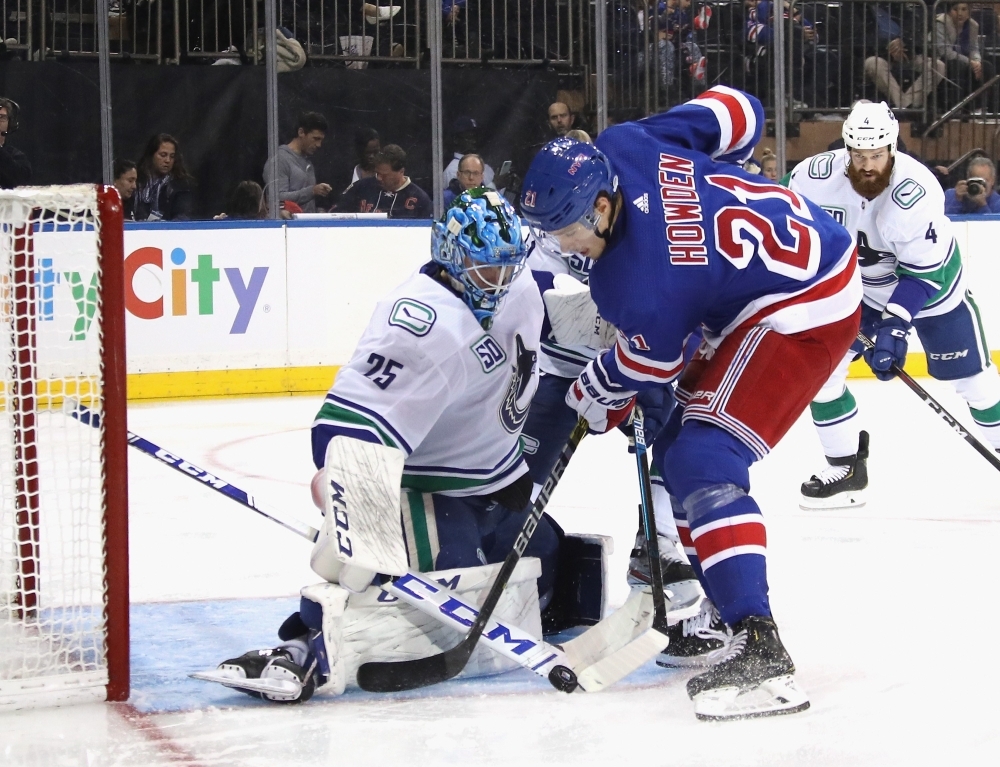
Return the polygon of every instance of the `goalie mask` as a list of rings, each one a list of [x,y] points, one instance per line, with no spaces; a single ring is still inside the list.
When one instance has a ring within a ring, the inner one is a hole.
[[[492,190],[478,188],[463,193],[457,197],[441,219],[432,225],[432,259],[442,266],[483,328],[488,330],[510,285],[525,264],[527,253],[522,236],[520,220],[513,208],[500,194]]]

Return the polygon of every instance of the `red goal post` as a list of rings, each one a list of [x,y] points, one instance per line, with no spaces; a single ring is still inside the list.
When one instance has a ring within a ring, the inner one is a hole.
[[[123,224],[122,204],[114,187],[75,185],[0,190],[0,710],[98,699],[125,700],[129,697],[129,637],[126,396]],[[102,416],[99,430],[65,415],[64,406],[77,399]]]

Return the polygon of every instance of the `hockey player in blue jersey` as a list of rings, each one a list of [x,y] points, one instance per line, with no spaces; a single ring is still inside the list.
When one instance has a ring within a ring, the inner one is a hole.
[[[600,315],[617,327],[617,344],[588,364],[567,393],[567,401],[600,433],[627,418],[637,391],[677,379],[678,415],[653,446],[654,460],[664,478],[681,538],[708,598],[701,616],[673,627],[666,662],[711,665],[687,684],[699,718],[724,719],[795,712],[808,707],[808,698],[795,682],[793,662],[781,642],[768,602],[765,528],[761,511],[749,492],[749,466],[767,454],[798,418],[856,338],[862,292],[853,239],[832,217],[796,193],[743,172],[736,164],[750,158],[763,124],[763,111],[756,97],[718,86],[669,112],[607,129],[594,147],[559,138],[546,145],[534,160],[523,182],[522,214],[531,226],[554,235],[563,249],[595,260],[589,284]],[[696,357],[684,366],[683,341],[701,324],[705,339]]]

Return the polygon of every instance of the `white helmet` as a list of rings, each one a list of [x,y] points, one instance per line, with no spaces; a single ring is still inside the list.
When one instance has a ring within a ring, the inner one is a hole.
[[[889,145],[890,156],[894,156],[896,152],[899,126],[894,114],[885,102],[875,103],[864,101],[856,104],[843,124],[842,135],[845,145],[849,149],[875,149]]]

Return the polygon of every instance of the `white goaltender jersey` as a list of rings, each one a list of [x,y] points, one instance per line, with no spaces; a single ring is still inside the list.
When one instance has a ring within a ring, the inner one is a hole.
[[[555,239],[548,235],[537,236],[533,233],[526,233],[525,239],[529,250],[528,268],[536,272],[549,273],[553,275],[569,275],[584,285],[588,284],[590,271],[594,260],[575,254],[563,256]],[[576,378],[600,350],[581,344],[559,344],[551,333],[541,339],[541,352],[539,360],[539,368],[542,373],[568,378]]]
[[[536,284],[525,270],[514,280],[489,331],[483,329],[463,300],[425,271],[426,266],[390,293],[378,305],[349,363],[341,369],[313,425],[313,450],[321,465],[328,441],[337,433],[397,447],[406,454],[402,485],[404,489],[458,496],[484,495],[508,485],[528,470],[522,458],[520,435],[537,382],[537,360],[543,308]]]
[[[846,171],[848,149],[820,153],[800,162],[790,174],[789,187],[819,205],[856,237],[864,292],[864,302],[872,307],[885,310],[909,320],[910,311],[891,300],[902,275],[929,283],[934,293],[916,316],[936,316],[951,310],[961,302],[965,292],[965,279],[959,249],[953,235],[951,222],[944,213],[944,194],[933,174],[918,161],[905,154],[897,153],[888,188],[874,200],[868,201],[853,189]]]

